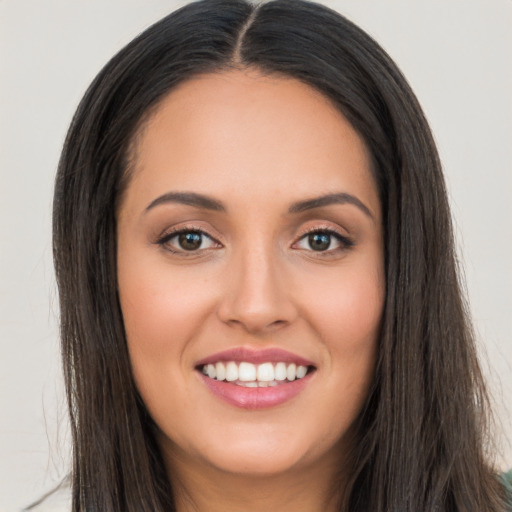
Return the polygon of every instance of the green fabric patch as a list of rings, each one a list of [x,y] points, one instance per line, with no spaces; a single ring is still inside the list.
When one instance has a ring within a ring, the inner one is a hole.
[[[507,492],[508,497],[507,499],[509,510],[510,511],[512,511],[512,469],[507,472],[502,473],[500,476],[504,486]]]

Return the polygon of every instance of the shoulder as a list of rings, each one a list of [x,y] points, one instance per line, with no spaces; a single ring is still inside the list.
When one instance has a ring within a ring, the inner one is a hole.
[[[23,509],[23,512],[70,512],[71,508],[71,478],[68,476],[56,487],[51,490],[30,505]]]

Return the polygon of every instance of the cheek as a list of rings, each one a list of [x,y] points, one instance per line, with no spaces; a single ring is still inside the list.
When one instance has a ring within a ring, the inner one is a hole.
[[[338,418],[342,418],[341,424],[348,425],[357,415],[367,395],[374,371],[384,300],[385,290],[383,272],[380,267],[374,266],[375,272],[354,271],[340,272],[327,279],[316,288],[315,296],[310,298],[308,311],[310,324],[315,327],[329,355],[326,366],[329,377],[329,398]]]
[[[169,265],[147,262],[143,265],[138,264],[136,257],[126,258],[120,258],[118,271],[119,281],[119,292],[130,356],[135,377],[140,386],[141,376],[151,374],[156,378],[163,375],[169,378],[169,366],[187,362],[185,355],[188,346],[204,325],[212,300],[208,291],[211,287],[201,275],[189,276],[181,269],[172,269]]]
[[[169,328],[177,329],[190,327],[191,323],[186,319],[197,313],[201,304],[204,300],[204,288],[197,276],[192,280],[188,279],[165,265],[155,265],[151,261],[138,264],[136,257],[128,259],[120,258],[118,271],[119,281],[119,293],[127,334],[139,333],[138,342],[147,342],[152,344],[161,336],[168,339],[169,335]]]
[[[353,271],[331,276],[322,283],[316,283],[316,294],[309,299],[309,313],[311,317],[311,321],[323,335],[324,341],[329,344],[331,349],[348,350],[352,351],[365,350],[368,343],[373,344],[378,335],[384,300],[384,287],[381,271],[369,272],[367,267],[363,272]]]
[[[135,256],[124,259],[120,258],[118,271],[119,281],[119,293],[133,375],[138,390],[148,410],[158,425],[167,425],[169,421],[166,410],[180,410],[182,397],[187,396],[187,380],[190,376],[191,363],[190,349],[204,325],[211,302],[205,280],[196,274],[194,278],[181,269],[172,269],[164,263],[145,261],[143,265],[139,265]]]

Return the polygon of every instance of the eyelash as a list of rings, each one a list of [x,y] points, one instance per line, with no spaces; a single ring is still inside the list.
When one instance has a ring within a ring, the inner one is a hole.
[[[177,237],[182,234],[189,234],[194,233],[206,238],[217,244],[221,244],[203,230],[196,227],[191,226],[187,227],[181,228],[164,233],[155,243],[164,249],[174,254],[178,254],[187,257],[196,255],[200,250],[194,250],[188,251],[184,249],[176,249],[169,245],[167,245],[172,239]]]
[[[339,233],[331,228],[325,227],[317,227],[310,229],[303,233],[298,240],[294,245],[303,240],[311,235],[318,234],[326,234],[330,237],[336,239],[340,245],[340,246],[334,249],[329,249],[325,251],[315,251],[311,248],[309,252],[313,252],[320,257],[329,257],[350,249],[355,245],[354,241],[350,238],[346,236]]]
[[[210,240],[214,243],[220,245],[220,243],[203,230],[192,226],[178,229],[167,232],[158,239],[155,244],[172,253],[181,255],[187,257],[197,255],[198,251],[203,251],[208,249],[199,249],[187,251],[186,249],[177,249],[167,244],[173,239],[182,234],[197,234]],[[305,231],[293,245],[295,245],[311,235],[318,234],[325,234],[337,240],[340,246],[334,249],[328,249],[324,251],[316,251],[310,248],[309,251],[315,253],[320,257],[328,257],[343,251],[349,250],[355,245],[353,240],[346,236],[342,235],[333,229],[325,227],[318,227]]]

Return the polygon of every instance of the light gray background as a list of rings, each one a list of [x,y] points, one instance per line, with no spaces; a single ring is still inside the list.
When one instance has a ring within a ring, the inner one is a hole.
[[[67,473],[69,440],[58,356],[57,302],[51,258],[50,226],[53,178],[63,138],[72,115],[85,88],[106,61],[140,31],[184,2],[156,0],[0,0],[0,412],[0,512],[14,510],[25,505]],[[399,64],[419,97],[436,136],[447,177],[462,258],[465,266],[469,294],[480,343],[485,351],[484,366],[490,378],[497,411],[504,430],[512,438],[511,417],[505,402],[512,394],[512,345],[509,338],[512,330],[512,172],[512,0],[384,0],[333,0],[323,2],[348,16],[375,37]],[[512,467],[512,451],[508,442],[501,440],[502,467]]]

